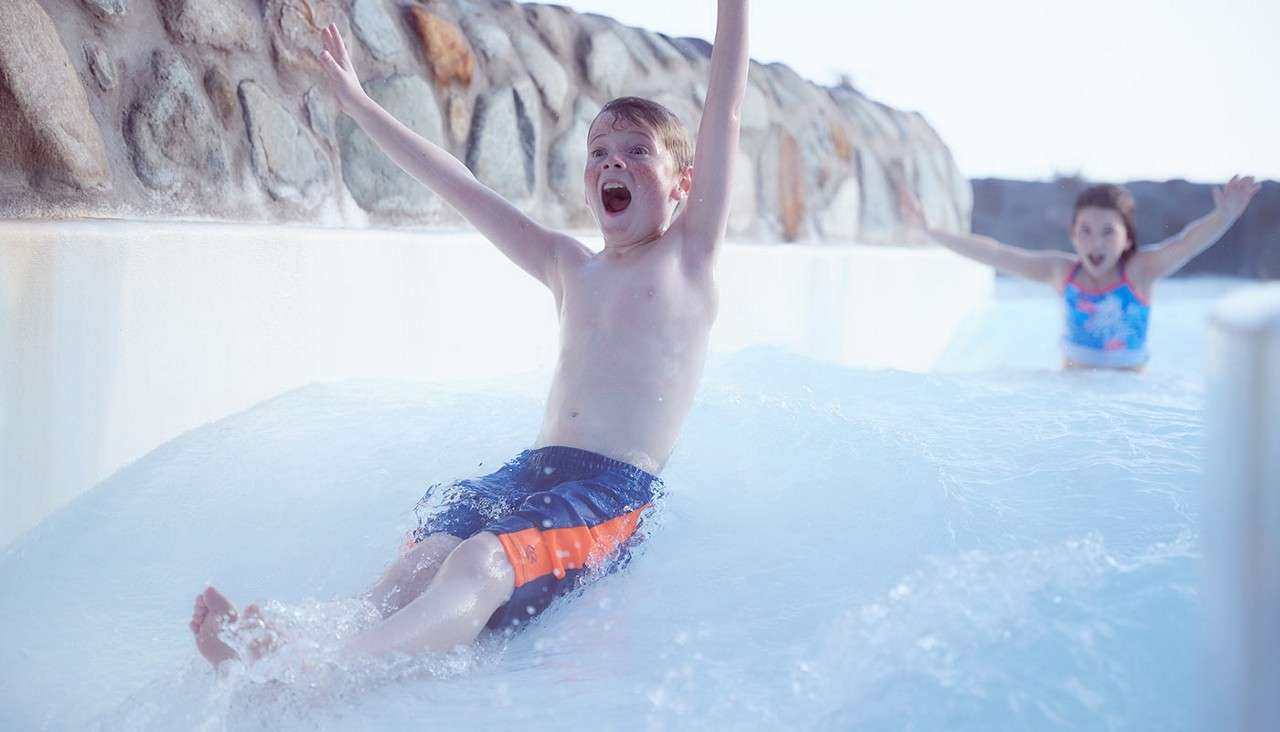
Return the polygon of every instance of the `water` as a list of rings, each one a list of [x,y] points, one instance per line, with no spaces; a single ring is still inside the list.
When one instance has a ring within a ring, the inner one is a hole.
[[[1058,325],[1050,296],[1005,284],[998,305],[968,325],[933,375],[848,369],[761,348],[715,359],[665,475],[668,495],[633,563],[544,614],[527,633],[442,657],[334,663],[324,650],[368,620],[352,597],[373,581],[413,523],[412,506],[429,482],[488,472],[526,445],[539,420],[538,376],[471,390],[394,381],[346,382],[301,388],[182,435],[128,466],[39,526],[1,555],[0,728],[203,729],[340,729],[557,727],[580,720],[608,729],[681,728],[921,729],[1188,728],[1196,717],[1197,560],[1202,417],[1200,370],[1204,306],[1223,283],[1163,283],[1152,318],[1154,363],[1146,375],[1060,372],[1048,336]],[[193,595],[212,582],[238,601],[275,600],[266,609],[296,638],[287,659],[219,679],[196,655],[186,626]]]

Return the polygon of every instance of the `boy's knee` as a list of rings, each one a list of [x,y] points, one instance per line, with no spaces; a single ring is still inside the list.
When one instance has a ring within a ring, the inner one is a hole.
[[[434,558],[438,561],[443,559],[459,545],[463,540],[447,533],[435,533],[429,535],[412,546],[408,552],[407,556],[416,559],[429,559]]]
[[[447,563],[457,571],[465,572],[478,578],[507,585],[514,585],[514,571],[501,543],[493,533],[481,532],[459,543],[449,556]]]

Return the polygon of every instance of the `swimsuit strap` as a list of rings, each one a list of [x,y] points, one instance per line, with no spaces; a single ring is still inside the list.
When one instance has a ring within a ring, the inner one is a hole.
[[[1063,287],[1065,287],[1073,282],[1082,265],[1081,263],[1077,263],[1073,268],[1064,282]]]

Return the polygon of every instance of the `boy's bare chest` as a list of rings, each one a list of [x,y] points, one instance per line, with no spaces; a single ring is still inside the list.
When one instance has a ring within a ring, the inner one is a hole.
[[[562,320],[565,326],[577,329],[620,327],[664,329],[681,324],[690,325],[704,319],[709,321],[714,300],[711,282],[703,283],[687,276],[674,259],[657,259],[650,261],[620,265],[607,262],[591,262],[566,283],[562,308]]]

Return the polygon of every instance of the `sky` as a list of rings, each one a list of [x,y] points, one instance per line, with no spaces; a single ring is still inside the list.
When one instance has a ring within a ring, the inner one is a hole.
[[[751,11],[751,56],[759,62],[784,61],[811,81],[832,85],[844,74],[866,95],[897,108],[921,112],[939,132],[967,176],[1043,179],[1068,174],[1109,182],[1182,178],[1200,182],[1223,181],[1236,172],[1280,180],[1280,0],[1061,0],[1046,2],[1039,0],[753,0]],[[558,0],[578,11],[606,14],[625,23],[674,35],[714,37],[715,0]]]

